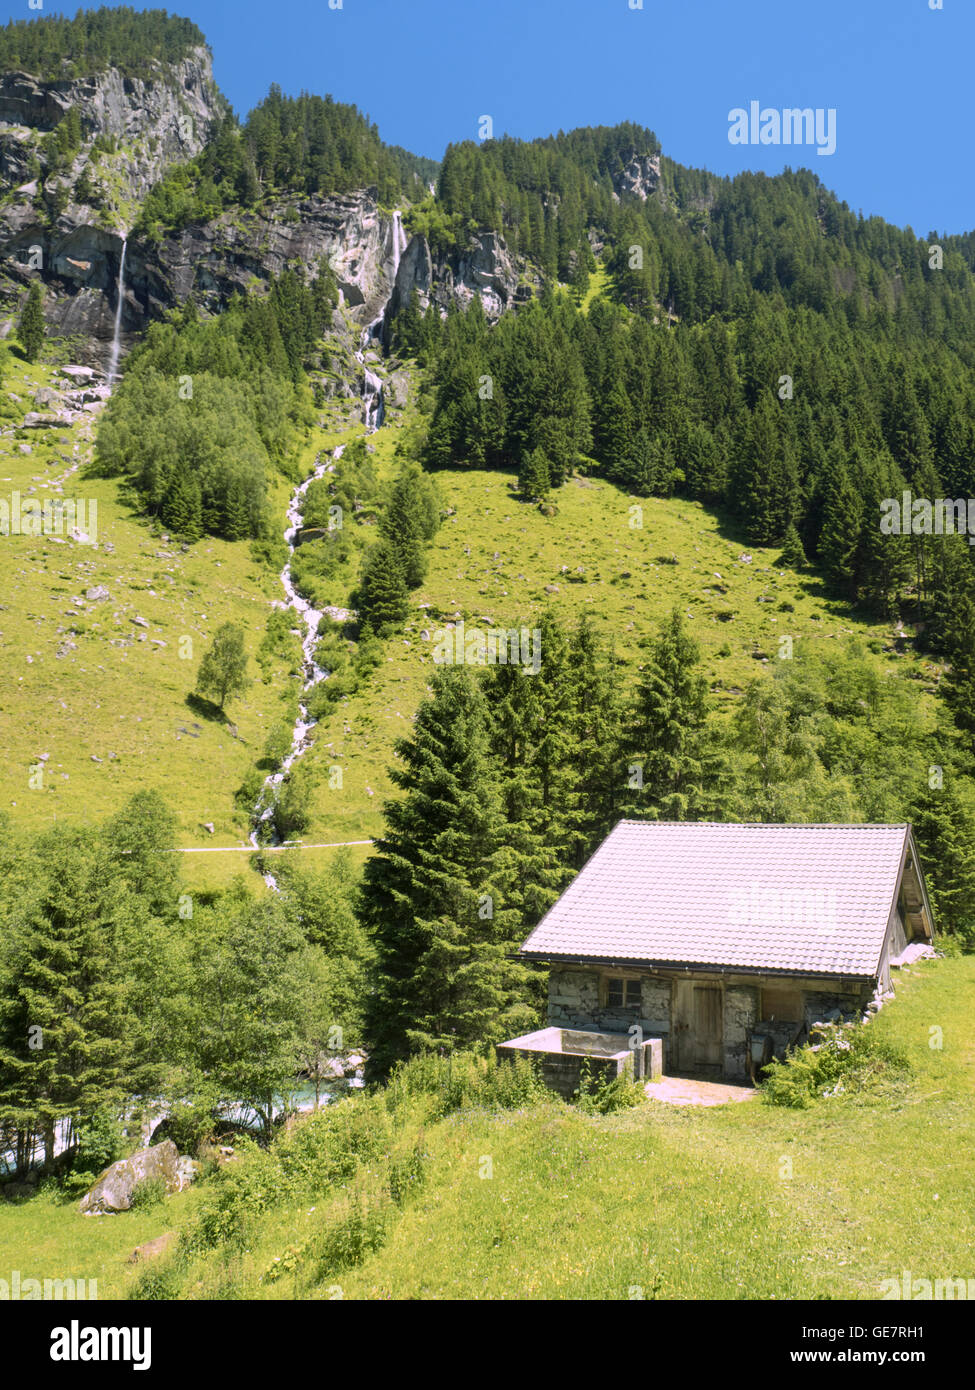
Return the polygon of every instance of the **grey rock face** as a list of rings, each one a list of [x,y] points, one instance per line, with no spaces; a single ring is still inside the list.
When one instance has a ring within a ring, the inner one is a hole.
[[[618,198],[626,193],[636,196],[644,201],[656,191],[660,181],[660,156],[634,156],[624,170],[613,178],[614,190]]]
[[[168,1193],[180,1190],[179,1155],[176,1145],[170,1139],[154,1146],[138,1151],[129,1158],[118,1161],[105,1170],[81,1200],[80,1209],[83,1214],[100,1214],[129,1210],[133,1192],[138,1183],[152,1179],[163,1179]]]
[[[185,300],[192,292],[206,310],[219,310],[234,293],[242,293],[279,275],[289,263],[299,262],[309,277],[316,275],[322,257],[329,259],[347,306],[361,306],[363,323],[388,294],[391,270],[391,220],[378,210],[373,189],[353,194],[281,198],[257,213],[234,209],[204,224],[193,224],[156,245],[131,244],[127,253],[126,278],[144,316],[151,317]]]
[[[54,332],[88,339],[91,359],[100,363],[114,327],[115,297],[123,235],[149,190],[171,164],[193,158],[207,142],[218,118],[221,101],[213,79],[209,54],[201,47],[168,70],[159,63],[149,76],[135,78],[110,68],[89,78],[42,81],[24,72],[0,73],[0,176],[19,193],[0,213],[0,263],[9,278],[0,308],[16,312],[27,284],[39,273],[48,285],[44,315]],[[114,154],[104,152],[98,157],[110,174],[114,212],[107,227],[93,208],[73,201],[73,188],[99,136],[112,136],[119,144]],[[74,106],[81,119],[83,144],[69,171],[47,180],[41,140]],[[39,196],[45,187],[49,194],[58,187],[66,203],[52,224]],[[123,307],[123,328],[129,332],[142,326],[142,308],[128,297]],[[41,162],[41,177],[30,178],[31,161]]]
[[[434,255],[425,237],[419,234],[411,239],[401,259],[391,305],[391,318],[404,307],[415,289],[422,311],[432,302],[444,313],[452,300],[464,308],[477,293],[482,301],[486,317],[493,321],[509,308],[530,298],[537,282],[526,262],[516,260],[509,251],[503,238],[494,231],[477,232],[465,247]]]

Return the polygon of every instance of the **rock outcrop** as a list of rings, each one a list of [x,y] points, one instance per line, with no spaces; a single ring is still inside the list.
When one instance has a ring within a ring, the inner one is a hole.
[[[132,1194],[139,1183],[147,1180],[162,1179],[167,1194],[179,1191],[195,1176],[180,1157],[176,1145],[169,1139],[158,1144],[138,1151],[126,1159],[120,1160],[105,1170],[81,1200],[80,1209],[83,1214],[103,1214],[128,1210],[131,1205]],[[200,1165],[193,1165],[194,1171]]]
[[[614,192],[618,198],[624,195],[636,196],[645,201],[658,190],[660,179],[660,155],[634,155],[624,169],[613,178]]]
[[[266,284],[291,264],[300,264],[308,276],[317,275],[322,258],[329,260],[347,306],[361,306],[364,323],[388,295],[392,268],[392,219],[378,209],[374,190],[368,189],[350,195],[283,197],[254,212],[234,209],[206,223],[194,223],[157,243],[130,242],[127,252],[126,275],[131,301],[126,307],[131,317],[150,318],[193,295],[206,311],[219,311],[233,294],[243,294],[258,283]]]
[[[24,72],[0,73],[0,177],[15,191],[0,213],[0,313],[16,314],[29,282],[39,274],[48,288],[44,312],[50,328],[60,335],[77,336],[89,344],[88,358],[100,364],[114,328],[116,290],[123,237],[133,224],[148,191],[171,164],[195,157],[209,139],[224,104],[215,85],[208,50],[200,47],[171,67],[158,63],[147,77],[130,77],[111,67],[86,78],[41,81]],[[51,171],[43,140],[72,108],[79,114],[83,142],[68,167]],[[122,326],[130,331],[142,326],[138,305],[126,303]],[[92,202],[81,201],[79,186]],[[89,186],[78,185],[84,172]]]
[[[531,296],[537,278],[494,231],[475,232],[462,246],[433,253],[425,237],[414,236],[397,262],[395,220],[379,207],[374,187],[343,195],[281,195],[253,211],[237,207],[157,239],[128,235],[150,188],[172,163],[191,159],[205,145],[225,105],[214,84],[208,51],[200,48],[172,68],[161,65],[147,78],[131,78],[111,68],[89,78],[42,82],[24,72],[0,73],[0,172],[15,194],[0,210],[0,335],[9,330],[33,279],[40,275],[46,284],[45,315],[51,332],[77,340],[81,362],[105,370],[115,326],[123,243],[126,257],[120,320],[121,345],[127,349],[151,321],[193,296],[205,312],[219,312],[232,296],[266,286],[289,265],[300,264],[311,277],[327,259],[342,291],[343,309],[361,329],[373,323],[392,294],[387,323],[416,289],[423,309],[432,302],[444,313],[453,301],[464,307],[478,293],[490,320]],[[79,113],[83,143],[68,169],[50,170],[43,141],[73,107]],[[649,172],[641,166],[633,172],[628,191],[647,184]],[[94,207],[82,201],[93,182],[98,189]]]
[[[391,319],[405,307],[415,289],[421,311],[432,302],[444,313],[452,301],[465,308],[476,293],[480,296],[487,318],[495,321],[506,310],[531,298],[538,281],[526,262],[518,262],[509,251],[503,238],[495,231],[481,231],[473,235],[465,246],[434,254],[425,236],[417,235],[410,240],[401,259],[390,307]]]

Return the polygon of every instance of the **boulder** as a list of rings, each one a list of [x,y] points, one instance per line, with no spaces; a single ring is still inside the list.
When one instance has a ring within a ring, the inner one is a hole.
[[[102,1214],[130,1209],[132,1194],[137,1184],[145,1180],[161,1178],[165,1184],[167,1193],[180,1191],[179,1156],[176,1145],[169,1139],[159,1144],[138,1151],[128,1158],[120,1160],[105,1170],[81,1200],[80,1209],[83,1214]]]
[[[177,1233],[169,1231],[135,1248],[129,1258],[128,1263],[137,1263],[154,1258],[166,1252],[175,1241]]]

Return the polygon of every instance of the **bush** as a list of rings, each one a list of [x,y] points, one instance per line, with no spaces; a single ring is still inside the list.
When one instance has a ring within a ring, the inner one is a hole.
[[[131,1301],[175,1301],[181,1296],[182,1264],[177,1259],[164,1264],[154,1263],[147,1266],[142,1272],[128,1296]]]
[[[215,1095],[177,1102],[173,1106],[171,1112],[153,1133],[152,1142],[157,1143],[164,1139],[172,1140],[181,1154],[198,1155],[201,1149],[212,1141],[217,1122],[214,1117]]]
[[[621,1074],[611,1077],[605,1072],[601,1075],[593,1076],[589,1060],[585,1058],[580,1069],[580,1085],[575,1097],[575,1103],[582,1112],[588,1114],[610,1114],[641,1104],[647,1098],[643,1089],[633,1078],[632,1058],[628,1059],[626,1066]]]
[[[315,1242],[311,1251],[311,1281],[317,1282],[342,1271],[359,1265],[370,1254],[381,1248],[386,1242],[391,1214],[390,1205],[375,1199],[367,1206],[358,1192],[352,1192],[346,1213],[326,1230]]]
[[[423,1054],[395,1066],[383,1095],[390,1110],[397,1111],[413,1097],[425,1096],[433,1099],[428,1111],[431,1118],[439,1118],[454,1111],[475,1108],[513,1109],[532,1104],[551,1096],[530,1060],[522,1057],[501,1061],[468,1052],[459,1052],[443,1056],[432,1053]]]
[[[391,1199],[397,1207],[403,1207],[409,1197],[415,1194],[424,1184],[426,1177],[426,1166],[427,1156],[424,1150],[424,1134],[421,1128],[412,1147],[404,1157],[390,1160],[388,1188]]]
[[[144,1210],[151,1209],[161,1204],[166,1196],[166,1183],[162,1177],[143,1178],[136,1184],[130,1197],[130,1210]]]
[[[762,1099],[769,1104],[806,1109],[816,1098],[866,1090],[884,1083],[905,1077],[912,1070],[906,1054],[867,1024],[821,1024],[812,1035],[822,1039],[790,1051],[783,1061],[773,1060],[766,1069],[761,1088]]]

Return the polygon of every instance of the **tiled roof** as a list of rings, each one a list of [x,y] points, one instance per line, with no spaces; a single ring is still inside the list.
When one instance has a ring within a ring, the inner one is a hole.
[[[897,886],[909,825],[870,825],[682,823],[621,821],[526,940],[521,951],[534,957],[730,967],[866,977],[876,974]]]

